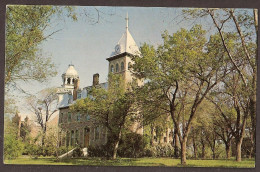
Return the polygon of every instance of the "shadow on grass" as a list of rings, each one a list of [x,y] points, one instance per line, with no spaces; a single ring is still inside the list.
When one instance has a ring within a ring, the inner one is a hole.
[[[71,159],[66,159],[58,161],[57,162],[69,163],[74,165],[78,165],[95,166],[166,166],[166,165],[162,163],[144,162],[140,161],[140,159],[130,158],[120,158],[113,160],[109,160],[102,158],[73,158]]]

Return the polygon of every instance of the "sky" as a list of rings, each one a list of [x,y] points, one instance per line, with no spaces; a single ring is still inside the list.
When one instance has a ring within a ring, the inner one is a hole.
[[[110,56],[119,40],[124,32],[126,27],[126,15],[128,12],[129,22],[129,30],[135,41],[139,47],[144,43],[147,43],[156,46],[162,43],[161,34],[166,30],[171,34],[177,31],[181,28],[190,29],[195,23],[183,20],[183,16],[181,14],[182,8],[150,7],[76,7],[76,13],[78,13],[78,21],[73,21],[66,17],[62,17],[62,19],[53,18],[51,21],[52,24],[45,34],[48,34],[56,30],[60,30],[51,37],[51,39],[46,40],[41,46],[43,55],[50,56],[55,64],[57,65],[57,76],[49,79],[44,83],[31,82],[30,84],[21,83],[22,88],[29,92],[31,94],[35,94],[44,88],[53,87],[60,87],[62,83],[61,75],[67,70],[69,64],[72,63],[79,74],[80,82],[80,88],[92,85],[93,74],[99,73],[100,77],[100,83],[106,82],[108,71],[108,62],[106,59]],[[30,116],[30,112],[26,108],[24,96],[19,94],[18,103],[20,113],[24,118],[26,115]],[[195,22],[207,26],[207,20],[200,20]],[[97,9],[99,12],[100,17],[97,23],[98,16]]]
[[[47,40],[41,45],[42,50],[42,54],[51,57],[53,62],[57,65],[57,76],[49,79],[44,83],[33,82],[20,84],[23,89],[31,94],[35,94],[44,88],[53,87],[60,87],[62,83],[61,75],[67,70],[69,64],[72,63],[79,74],[80,82],[80,88],[92,85],[93,74],[99,73],[100,77],[100,83],[106,82],[108,71],[108,62],[106,58],[110,57],[117,43],[126,29],[126,15],[128,12],[129,24],[129,30],[139,48],[144,42],[156,46],[162,43],[161,35],[166,29],[171,33],[178,31],[181,27],[190,28],[191,24],[183,23],[185,22],[179,23],[181,16],[180,16],[182,8],[171,8],[127,7],[76,7],[75,11],[78,15],[78,21],[73,21],[65,16],[60,19],[54,18],[51,21],[52,25],[48,29],[45,34],[47,35],[53,31],[60,30]],[[23,118],[26,116],[31,116],[31,112],[27,108],[24,96],[19,93],[17,98],[20,114]],[[96,10],[97,8],[100,16],[98,21],[98,14]]]

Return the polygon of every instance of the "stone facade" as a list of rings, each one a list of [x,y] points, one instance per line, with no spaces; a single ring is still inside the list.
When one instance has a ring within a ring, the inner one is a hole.
[[[107,132],[105,127],[101,126],[97,123],[96,124],[95,119],[91,119],[90,115],[88,114],[72,113],[69,111],[69,107],[65,107],[60,109],[59,117],[59,126],[61,130],[60,135],[60,145],[63,146],[73,146],[79,145],[82,147],[87,147],[90,145],[98,145],[105,144],[107,140]]]

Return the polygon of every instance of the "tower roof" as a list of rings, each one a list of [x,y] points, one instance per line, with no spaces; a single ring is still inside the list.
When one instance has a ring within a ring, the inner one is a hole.
[[[125,31],[115,47],[115,51],[113,53],[112,51],[111,57],[114,56],[119,55],[117,54],[125,53],[125,52],[133,55],[137,55],[141,53],[140,52],[139,49],[134,40],[132,36],[129,31],[128,26],[128,16],[127,14],[126,21],[126,31]]]
[[[69,66],[67,70],[64,74],[67,76],[78,76],[78,73],[75,69],[73,64],[69,64]]]

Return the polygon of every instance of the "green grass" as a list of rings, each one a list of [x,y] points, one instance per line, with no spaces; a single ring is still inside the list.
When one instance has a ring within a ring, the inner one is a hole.
[[[245,159],[241,161],[243,162],[237,162],[233,160],[187,160],[187,165],[185,166],[180,165],[180,159],[164,158],[119,158],[116,160],[108,160],[100,158],[74,159],[67,159],[60,161],[56,161],[55,158],[51,157],[41,157],[37,159],[35,159],[28,157],[24,156],[13,160],[5,160],[4,163],[7,164],[22,164],[27,165],[25,164],[52,165],[77,165],[100,166],[161,166],[184,167],[222,167],[233,168],[231,167],[240,168],[254,168],[255,166],[255,160],[253,159]]]

